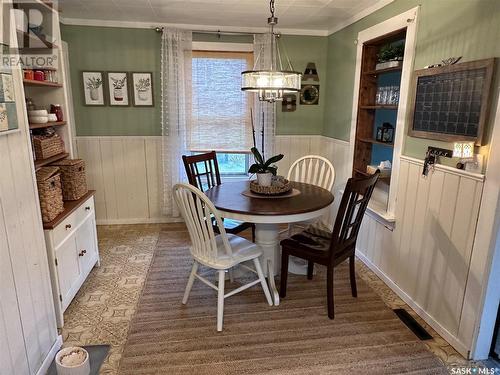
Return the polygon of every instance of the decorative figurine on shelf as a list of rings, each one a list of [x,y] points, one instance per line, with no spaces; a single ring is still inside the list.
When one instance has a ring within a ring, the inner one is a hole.
[[[389,143],[393,143],[394,135],[394,128],[390,123],[386,122],[382,124],[382,126],[377,128],[376,136],[376,140],[380,142]]]

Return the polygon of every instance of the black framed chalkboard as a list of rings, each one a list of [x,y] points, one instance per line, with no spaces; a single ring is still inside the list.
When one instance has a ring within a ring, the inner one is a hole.
[[[479,145],[482,143],[483,130],[488,110],[491,84],[495,59],[488,59],[415,71],[412,89],[413,96],[411,104],[412,111],[409,132],[409,136],[446,141],[472,141]]]

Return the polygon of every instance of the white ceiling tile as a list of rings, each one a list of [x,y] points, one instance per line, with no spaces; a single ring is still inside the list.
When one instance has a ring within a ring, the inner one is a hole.
[[[118,0],[59,0],[63,13],[63,17],[116,21],[127,21],[188,24],[214,26],[239,26],[249,28],[260,28],[265,27],[269,16],[269,0]],[[380,0],[275,0],[276,15],[279,19],[279,28],[302,29],[324,31],[347,20],[364,9],[375,4]]]

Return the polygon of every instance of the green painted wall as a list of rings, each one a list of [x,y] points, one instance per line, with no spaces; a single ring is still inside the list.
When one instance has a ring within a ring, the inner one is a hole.
[[[161,135],[160,108],[160,34],[152,30],[96,27],[74,26],[61,25],[62,38],[68,43],[69,52],[70,68],[77,136]],[[89,107],[84,105],[82,81],[80,73],[85,70],[90,71],[153,71],[155,107],[140,108],[136,107]]]
[[[160,105],[160,34],[152,30],[61,25],[62,37],[68,44],[77,136],[148,136],[161,134]],[[92,71],[153,71],[155,86],[155,108],[122,107],[88,107],[83,104],[83,91],[80,73],[85,70]],[[326,83],[327,37],[292,36],[284,36],[284,43],[296,70],[303,71],[309,61],[315,62],[320,76],[321,89]],[[312,106],[298,106],[297,111],[290,113],[282,113],[280,104],[278,107],[277,134],[320,134],[323,127],[323,116],[325,104],[324,93],[320,92],[320,104]],[[253,36],[237,35],[223,35],[219,38],[216,34],[202,34],[196,33],[192,36],[194,41],[225,42],[252,42]]]
[[[467,61],[500,56],[500,1],[496,0],[397,0],[361,20],[329,36],[328,41],[327,102],[323,134],[327,136],[349,141],[352,109],[352,102],[355,70],[356,46],[354,42],[357,37],[358,32],[370,27],[421,4],[417,34],[415,69],[419,69],[452,56],[463,56],[463,61]],[[449,147],[449,143],[406,137],[404,154],[422,159],[428,145],[433,145]],[[494,86],[495,90],[493,104],[498,96],[499,68],[497,64],[497,72]],[[487,126],[486,144],[490,136],[494,116],[490,115]]]
[[[292,62],[294,69],[303,73],[308,63],[315,62],[320,81],[320,96],[318,105],[300,105],[298,95],[297,96],[297,110],[294,112],[282,112],[280,103],[277,104],[277,134],[302,135],[321,134],[323,128],[325,108],[327,104],[325,87],[327,80],[327,55],[328,41],[327,37],[296,36],[286,35],[283,38],[283,44]],[[307,83],[317,84],[314,80]]]

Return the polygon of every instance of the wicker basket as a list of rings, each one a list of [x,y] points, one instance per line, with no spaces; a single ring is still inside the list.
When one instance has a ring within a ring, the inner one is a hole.
[[[49,222],[55,219],[60,213],[64,211],[63,198],[62,193],[61,180],[58,167],[44,167],[36,172],[37,183],[42,217],[42,221],[45,223]]]
[[[33,143],[35,154],[36,159],[46,159],[56,155],[64,152],[64,143],[62,139],[56,134],[49,137],[41,135],[35,135],[33,138]]]
[[[258,184],[256,180],[252,180],[250,183],[250,190],[255,193],[259,194],[268,195],[276,195],[283,194],[289,192],[292,188],[291,182],[281,176],[273,176],[272,182],[271,186],[262,186]]]
[[[85,162],[81,159],[64,159],[51,164],[60,168],[62,181],[63,196],[64,200],[78,200],[88,192],[85,170]]]

